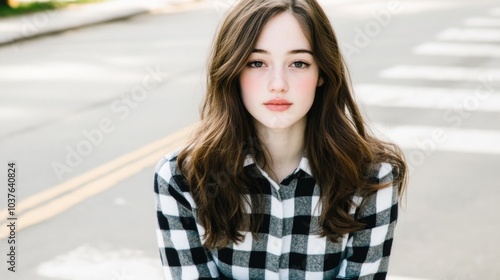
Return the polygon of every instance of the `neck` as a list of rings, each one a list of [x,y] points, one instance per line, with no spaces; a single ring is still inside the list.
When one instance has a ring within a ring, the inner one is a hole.
[[[255,125],[260,142],[266,149],[270,158],[267,158],[267,165],[263,168],[278,184],[284,177],[292,172],[299,164],[303,154],[305,146],[304,138],[306,123],[306,119],[305,117],[288,128],[268,128],[259,123]]]

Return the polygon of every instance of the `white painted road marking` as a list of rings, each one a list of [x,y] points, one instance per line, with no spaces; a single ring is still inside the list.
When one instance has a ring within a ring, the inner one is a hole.
[[[441,81],[471,81],[480,82],[483,80],[487,80],[490,82],[500,82],[500,69],[496,68],[483,68],[461,67],[440,66],[430,65],[398,65],[387,69],[380,72],[380,76],[384,78],[403,79],[419,79]]]
[[[374,124],[374,130],[378,135],[377,131],[382,134],[382,137],[390,139],[405,149],[413,149],[452,152],[468,153],[488,155],[500,155],[500,131],[494,130],[464,129],[460,129],[444,127],[426,126],[412,126],[408,125],[398,126],[387,126],[380,124]],[[437,142],[432,135],[440,135]]]
[[[158,161],[160,157],[170,150],[179,147],[185,140],[194,126],[190,126],[161,140],[151,144],[120,158],[120,164],[116,164],[117,169],[104,176],[100,176],[105,168],[116,160],[98,167],[88,172],[90,174],[99,174],[94,176],[85,176],[92,179],[68,185],[64,183],[27,198],[25,202],[30,201],[29,206],[21,207],[27,212],[21,212],[19,231],[31,226],[52,218],[83,201],[105,190],[114,186],[119,182],[153,164]],[[449,140],[446,144],[435,148],[439,150],[485,154],[500,154],[500,131],[472,130],[442,128]],[[407,126],[393,126],[384,130],[393,140],[405,148],[414,148],[416,144],[415,139],[422,137],[430,137],[433,131],[441,128],[433,127]],[[8,235],[4,222],[0,230],[0,240]],[[164,142],[165,146],[158,149],[158,142]],[[121,158],[134,158],[130,163]],[[56,196],[67,191],[67,193],[58,197]],[[446,92],[439,95],[448,95]]]
[[[359,84],[354,87],[355,96],[359,98],[361,104],[369,106],[395,107],[412,108],[450,110],[462,107],[470,111],[500,112],[500,95],[490,91],[486,88],[462,89],[437,88],[427,87],[416,87],[373,84]]]
[[[500,19],[496,18],[480,17],[474,17],[472,18],[467,18],[464,22],[465,25],[473,27],[500,27]]]
[[[500,57],[500,45],[496,44],[482,44],[460,43],[438,43],[433,42],[421,44],[414,48],[414,53],[421,55],[436,55],[474,57]]]
[[[93,248],[88,245],[83,245],[73,250],[43,262],[37,268],[37,274],[52,279],[81,280],[86,280],[90,279],[97,280],[118,280],[163,279],[163,273],[159,256],[156,258],[147,257],[142,251],[123,249],[112,251],[106,251]]]
[[[484,42],[500,42],[500,30],[484,28],[450,28],[437,35],[437,38],[440,40],[465,41]]]
[[[495,8],[490,10],[490,14],[494,16],[500,16],[500,6],[499,8]]]

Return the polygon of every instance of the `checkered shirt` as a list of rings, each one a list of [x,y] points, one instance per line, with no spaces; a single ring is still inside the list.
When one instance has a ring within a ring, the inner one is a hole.
[[[256,175],[263,191],[265,206],[263,227],[267,231],[258,233],[258,239],[253,239],[251,232],[243,232],[245,240],[237,244],[231,244],[222,249],[205,250],[203,244],[204,228],[199,224],[196,204],[176,164],[179,149],[163,157],[158,163],[155,170],[154,188],[158,223],[157,232],[161,260],[166,279],[357,279],[361,280],[374,279],[385,279],[387,273],[389,259],[398,212],[398,196],[396,186],[387,187],[365,198],[354,196],[355,207],[350,211],[351,216],[358,212],[363,222],[367,224],[366,229],[344,235],[340,242],[333,242],[316,234],[321,230],[318,221],[321,212],[320,189],[312,176],[307,158],[303,157],[298,167],[278,185],[248,156],[245,161],[244,171],[259,170],[250,174]],[[380,182],[391,182],[393,177],[391,164],[381,163],[373,177]],[[367,200],[363,207],[359,207],[363,199]]]

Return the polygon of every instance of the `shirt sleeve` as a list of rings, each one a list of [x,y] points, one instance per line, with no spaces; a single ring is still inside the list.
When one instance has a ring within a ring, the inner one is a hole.
[[[386,279],[394,231],[396,224],[398,212],[398,188],[393,183],[390,186],[379,190],[366,198],[362,208],[356,208],[360,218],[366,225],[365,229],[350,234],[346,246],[346,253],[345,257],[341,263],[339,274],[337,279],[368,280]],[[392,168],[390,164],[383,163],[378,171],[377,179],[382,183],[393,182]],[[358,199],[358,204],[362,201]]]
[[[200,229],[197,225],[193,212],[193,202],[186,186],[179,185],[172,174],[173,166],[175,166],[175,159],[163,158],[157,165],[155,172],[154,185],[157,219],[157,233],[159,249],[164,273],[166,279],[218,279],[218,270],[213,260],[202,245]]]

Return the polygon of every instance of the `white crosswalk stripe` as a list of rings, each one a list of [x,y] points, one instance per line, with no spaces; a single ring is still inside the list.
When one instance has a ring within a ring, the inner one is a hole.
[[[495,8],[490,11],[490,14],[494,16],[500,16],[500,6],[499,8]]]
[[[481,44],[459,43],[451,43],[431,42],[418,45],[414,50],[414,54],[427,55],[437,55],[454,56],[477,57],[500,57],[500,45],[496,44]]]
[[[448,123],[450,127],[444,127],[429,125],[412,125],[374,124],[374,130],[405,149],[412,149],[419,153],[415,158],[425,156],[434,151],[440,151],[496,155],[500,155],[500,130],[489,130],[473,129],[460,127],[461,123],[446,113],[462,110],[474,112],[500,113],[500,93],[497,86],[500,81],[500,69],[493,67],[470,67],[430,65],[395,65],[379,72],[379,76],[388,79],[384,84],[357,84],[354,88],[355,95],[363,106],[397,108],[411,108],[425,110],[442,110],[442,121]],[[452,56],[467,57],[488,57],[494,59],[500,57],[500,45],[495,43],[500,42],[500,29],[491,28],[500,25],[500,18],[485,17],[467,18],[464,22],[467,28],[450,28],[438,33],[436,42],[426,42],[416,46],[413,50],[414,55]],[[426,81],[465,81],[476,82],[468,88],[450,88],[419,86],[407,86],[391,84],[389,79],[421,80],[424,85]],[[491,15],[500,15],[500,8],[491,11]]]
[[[442,66],[430,65],[398,65],[382,71],[379,75],[384,78],[401,79],[418,79],[436,81],[468,81],[492,83],[496,83],[500,82],[500,69],[496,68],[485,68],[463,67]]]
[[[454,128],[431,126],[412,126],[408,125],[396,126],[387,126],[380,124],[374,124],[374,130],[382,134],[402,147],[408,149],[416,149],[424,151],[443,151],[468,153],[487,154],[500,155],[500,131],[493,130],[466,129],[462,128],[458,129]]]
[[[500,30],[493,29],[487,28],[451,28],[442,32],[437,35],[437,39],[441,40],[456,41],[465,41],[486,42],[500,42]]]
[[[451,89],[447,88],[415,87],[390,85],[370,84],[359,84],[354,87],[355,95],[363,105],[368,106],[394,107],[428,109],[447,110],[454,110],[460,108],[469,111],[496,112],[500,112],[500,94],[496,94],[495,88],[486,85],[471,89]]]
[[[394,142],[404,149],[410,174],[421,166],[424,173],[429,171],[431,165],[436,171],[430,176],[439,176],[439,167],[427,159],[436,152],[441,152],[440,159],[447,159],[444,168],[449,168],[455,164],[455,160],[464,158],[468,165],[470,156],[489,160],[488,156],[500,159],[500,66],[500,7],[489,10],[490,14],[483,17],[468,17],[463,22],[463,27],[450,28],[437,33],[435,40],[428,42],[421,42],[412,49],[414,57],[423,59],[425,63],[417,61],[413,64],[393,65],[377,73],[384,79],[380,82],[355,84],[354,93],[362,107],[367,107],[385,115],[387,123],[376,122],[371,126],[373,131],[382,138]],[[418,280],[410,277],[389,276],[387,280]],[[402,121],[409,117],[414,119],[411,124]],[[431,87],[439,82],[440,87]],[[478,124],[487,124],[480,129]],[[420,273],[425,278],[430,274]],[[395,117],[398,121],[392,122]],[[461,166],[462,161],[456,165]],[[422,121],[417,121],[423,116]]]
[[[37,274],[52,279],[83,280],[91,279],[116,280],[157,279],[164,279],[161,266],[157,265],[158,259],[145,256],[144,252],[140,251],[125,249],[110,251],[95,248],[85,244],[78,247],[68,252],[50,259],[45,260],[36,268]]]
[[[464,22],[465,26],[480,27],[500,27],[500,18],[482,17],[473,17],[471,18],[467,18]]]

